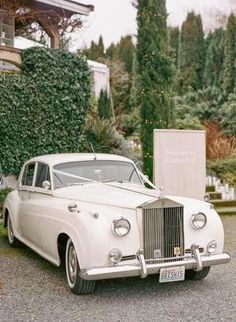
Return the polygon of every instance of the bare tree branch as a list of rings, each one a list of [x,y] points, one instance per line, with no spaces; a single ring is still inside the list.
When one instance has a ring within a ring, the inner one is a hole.
[[[56,28],[60,36],[63,37],[67,34],[76,31],[82,27],[82,21],[79,15],[72,15],[66,11],[60,8],[60,11],[52,10],[45,10],[34,7],[35,6],[24,0],[0,0],[0,10],[6,10],[9,17],[14,17],[15,21],[16,31],[16,36],[23,36],[34,40],[38,37],[44,43],[45,34],[45,30],[47,27],[52,28],[50,27]],[[41,22],[45,22],[42,24]]]

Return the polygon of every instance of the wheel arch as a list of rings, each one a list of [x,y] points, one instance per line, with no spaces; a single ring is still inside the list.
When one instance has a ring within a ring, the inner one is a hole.
[[[58,236],[57,241],[57,245],[59,260],[59,266],[64,266],[65,264],[65,259],[66,245],[69,238],[70,238],[68,234],[64,233],[60,233]]]
[[[3,213],[3,226],[6,227],[7,227],[7,219],[8,221],[9,212],[8,208],[4,208]]]
[[[68,239],[71,239],[72,243],[73,243],[76,250],[78,262],[80,267],[82,257],[82,253],[81,255],[82,250],[78,241],[77,238],[73,238],[73,234],[71,234],[66,232],[62,232],[58,235],[57,240],[57,246],[59,262],[59,266],[64,266],[65,264],[65,259],[66,247]]]

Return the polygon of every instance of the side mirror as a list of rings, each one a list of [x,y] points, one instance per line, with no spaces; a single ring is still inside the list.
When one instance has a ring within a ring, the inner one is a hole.
[[[49,190],[51,187],[51,185],[49,181],[43,181],[42,186],[44,189]]]

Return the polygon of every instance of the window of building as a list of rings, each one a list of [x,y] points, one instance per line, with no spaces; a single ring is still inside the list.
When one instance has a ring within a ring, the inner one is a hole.
[[[14,19],[13,17],[9,17],[5,12],[0,10],[0,44],[1,46],[5,46],[14,47],[14,38],[15,32],[14,23]]]

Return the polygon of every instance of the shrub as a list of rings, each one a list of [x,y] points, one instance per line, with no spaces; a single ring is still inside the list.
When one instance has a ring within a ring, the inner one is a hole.
[[[59,50],[52,50],[44,48],[32,48],[22,51],[22,70],[17,74],[0,77],[0,117],[1,121],[0,134],[0,159],[5,174],[18,174],[23,162],[32,157],[38,155],[65,152],[78,152],[81,146],[83,129],[86,116],[89,108],[90,86],[90,73],[87,63],[84,58],[79,57],[75,54],[69,53]]]
[[[0,208],[3,203],[5,199],[9,192],[13,191],[12,190],[11,188],[7,187],[8,188],[1,189],[0,192]]]
[[[220,159],[224,159],[230,156],[236,149],[236,141],[234,137],[229,137],[222,134],[221,129],[219,123],[214,123],[209,121],[205,121],[204,124],[206,130],[206,134],[207,158],[211,160]]]
[[[95,113],[89,116],[86,123],[85,130],[85,135],[86,139],[83,148],[85,152],[91,151],[91,145],[92,145],[96,153],[113,153],[125,156],[130,158],[130,148],[128,142],[124,138],[115,128],[110,121],[111,120],[100,119],[98,115]]]
[[[218,177],[231,185],[236,186],[236,152],[226,159],[217,160],[213,161],[208,161],[207,166],[208,170],[213,171],[216,175]]]

